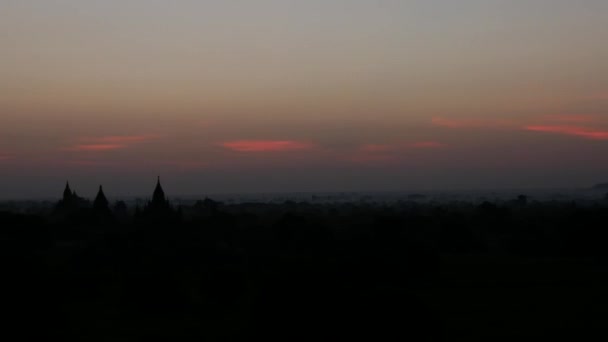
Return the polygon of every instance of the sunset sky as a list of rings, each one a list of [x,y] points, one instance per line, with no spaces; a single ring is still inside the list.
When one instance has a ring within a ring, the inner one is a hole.
[[[0,0],[0,198],[59,196],[67,178],[82,195],[92,196],[101,182],[109,195],[145,195],[152,190],[159,174],[169,195],[241,192],[475,189],[581,187],[608,180],[608,1],[602,0],[241,0],[225,1],[185,0]]]

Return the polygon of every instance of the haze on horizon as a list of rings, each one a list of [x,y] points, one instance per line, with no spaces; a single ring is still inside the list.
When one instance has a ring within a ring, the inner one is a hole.
[[[61,192],[67,178],[82,195],[92,196],[101,182],[112,195],[146,194],[160,174],[169,192],[182,195],[226,192],[322,191],[582,187],[608,181],[608,25],[608,2],[601,0],[465,0],[459,1],[421,0],[307,0],[211,1],[107,0],[3,0],[0,7],[0,198],[55,196]]]

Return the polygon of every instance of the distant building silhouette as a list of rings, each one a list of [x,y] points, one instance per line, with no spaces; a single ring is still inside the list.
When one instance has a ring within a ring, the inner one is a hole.
[[[109,208],[109,202],[104,194],[102,186],[100,185],[98,193],[95,199],[93,204],[93,208],[97,210],[108,210]]]
[[[78,209],[87,207],[91,204],[89,201],[83,198],[78,196],[75,191],[72,191],[70,187],[69,182],[66,182],[66,186],[64,190],[62,199],[57,203],[56,210],[60,212],[67,212],[74,211]]]
[[[66,187],[63,193],[63,200],[64,202],[68,202],[71,200],[73,193],[72,195],[72,191],[70,187],[69,182],[66,182]]]
[[[93,210],[98,220],[99,219],[107,219],[111,217],[112,213],[109,206],[109,202],[104,194],[103,187],[100,185],[98,192],[95,199],[93,203]]]
[[[141,213],[141,217],[145,219],[151,219],[160,220],[164,221],[177,219],[179,217],[178,213],[174,210],[169,201],[166,197],[165,193],[160,182],[160,177],[158,177],[157,182],[155,189],[153,193],[152,200],[148,202]]]
[[[168,206],[169,204],[165,196],[165,193],[161,185],[160,181],[160,177],[158,177],[157,182],[157,184],[153,194],[153,198],[150,204],[150,205],[155,206],[161,207],[162,206]]]

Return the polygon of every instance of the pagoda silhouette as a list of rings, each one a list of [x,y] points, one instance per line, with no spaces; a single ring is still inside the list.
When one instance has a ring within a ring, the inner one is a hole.
[[[160,177],[158,177],[157,182],[152,198],[145,206],[143,210],[140,214],[141,218],[146,220],[167,221],[171,221],[179,219],[178,211],[174,210],[170,202],[166,196],[164,191],[160,182]]]
[[[94,215],[95,215],[96,219],[100,220],[100,219],[104,220],[112,218],[113,214],[110,208],[110,203],[105,195],[104,191],[102,186],[100,184],[98,192],[93,203],[93,207],[92,207]]]
[[[106,222],[114,217],[114,213],[110,206],[110,202],[106,196],[102,185],[100,185],[96,196],[93,202],[79,196],[71,188],[69,182],[66,183],[62,199],[56,204],[54,214],[57,219],[63,219],[71,217],[88,218],[93,221],[99,221]],[[166,196],[158,177],[156,186],[150,201],[148,201],[142,211],[138,206],[135,211],[135,219],[145,221],[150,224],[166,222],[173,222],[180,219],[181,215],[181,209],[175,210]],[[116,211],[120,213],[123,220],[127,215],[127,208],[125,202],[118,202],[115,207]]]
[[[90,206],[90,201],[77,195],[76,191],[73,191],[70,187],[69,182],[66,182],[66,186],[64,190],[62,199],[57,203],[56,208],[56,212],[63,213],[67,213],[76,211],[80,209],[85,208]]]
[[[93,204],[93,208],[100,211],[109,210],[109,202],[106,197],[103,191],[103,187],[100,185],[99,187],[98,194],[97,194]]]

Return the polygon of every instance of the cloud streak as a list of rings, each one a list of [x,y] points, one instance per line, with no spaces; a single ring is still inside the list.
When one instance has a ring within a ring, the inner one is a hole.
[[[84,137],[79,139],[79,143],[62,149],[65,151],[80,152],[103,152],[124,149],[130,147],[131,145],[157,139],[161,136],[155,135],[132,135],[130,136],[114,136],[92,137]]]
[[[218,145],[226,149],[237,152],[255,153],[264,152],[277,152],[300,151],[313,149],[315,145],[308,142],[288,140],[238,140],[236,141],[221,142]]]
[[[578,126],[560,125],[532,125],[530,126],[525,126],[524,129],[529,131],[560,134],[574,136],[592,140],[608,140],[608,131]]]
[[[521,130],[544,133],[551,133],[578,137],[590,140],[608,140],[608,130],[591,127],[589,126],[601,124],[601,118],[595,115],[579,114],[559,114],[557,115],[550,115],[540,116],[525,122],[521,122],[518,124],[514,121],[487,119],[457,119],[433,118],[432,123],[437,126],[455,129],[462,129],[466,128],[477,129],[494,129],[503,128],[517,130]],[[432,143],[421,143],[417,147],[441,147]]]

